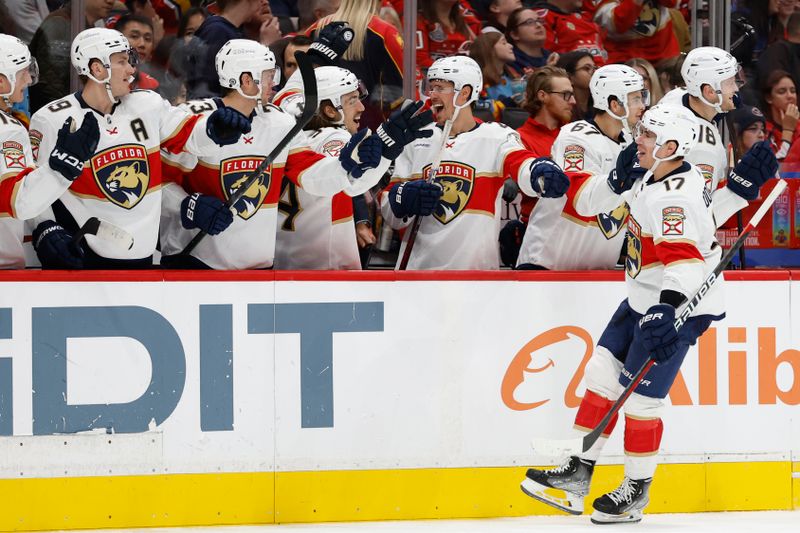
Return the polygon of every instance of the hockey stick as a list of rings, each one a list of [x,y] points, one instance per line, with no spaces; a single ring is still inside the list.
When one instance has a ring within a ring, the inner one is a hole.
[[[317,86],[313,63],[303,51],[296,51],[295,55],[303,84],[304,101],[302,114],[297,120],[296,124],[292,127],[270,153],[264,159],[247,179],[229,198],[225,203],[231,210],[243,196],[244,196],[251,186],[258,181],[272,163],[313,117],[317,113],[318,100]],[[201,230],[180,253],[185,255],[190,253],[207,234]]]
[[[72,242],[75,246],[79,246],[86,235],[93,235],[103,240],[111,243],[120,249],[127,250],[131,249],[134,243],[133,237],[125,230],[111,223],[101,220],[96,217],[90,217],[74,235]]]
[[[426,181],[429,183],[433,183],[442,160],[444,150],[454,123],[460,111],[464,107],[456,105],[452,117],[444,122],[442,141],[441,146],[434,160],[432,161],[430,173]],[[413,247],[423,218],[417,214],[414,218],[404,250],[403,255],[397,269],[400,270],[406,270],[410,257],[411,251]]]
[[[655,359],[649,358],[635,374],[628,385],[612,406],[610,410],[595,428],[585,436],[568,439],[555,439],[537,438],[532,440],[532,445],[535,451],[544,456],[555,456],[574,455],[588,451],[600,437],[612,419],[619,411],[624,403],[633,392],[643,378],[655,363]],[[708,292],[746,239],[747,235],[754,229],[787,185],[785,181],[781,178],[749,222],[743,229],[735,242],[708,276],[675,321],[674,326],[678,330],[683,326]]]

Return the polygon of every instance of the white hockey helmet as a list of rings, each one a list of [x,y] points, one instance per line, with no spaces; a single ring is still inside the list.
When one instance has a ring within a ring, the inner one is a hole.
[[[627,94],[641,90],[645,106],[649,105],[649,96],[644,87],[644,81],[641,75],[633,68],[622,64],[610,64],[598,68],[592,76],[589,85],[595,108],[599,110],[607,112],[616,118],[623,121],[628,118],[629,110],[627,104]],[[625,113],[622,117],[611,112],[609,99],[613,97],[623,106]]]
[[[458,92],[464,87],[469,86],[473,89],[466,105],[478,100],[480,92],[483,90],[483,78],[481,69],[477,62],[471,58],[466,56],[450,56],[436,60],[427,71],[427,81],[442,80],[453,82],[455,91],[454,102]]]
[[[10,84],[10,90],[4,94],[0,94],[0,97],[9,97],[15,90],[17,72],[28,68],[32,79],[31,85],[35,84],[38,79],[38,67],[35,59],[32,57],[28,48],[20,39],[6,34],[0,34],[0,74],[4,75],[8,80]]]
[[[693,49],[687,55],[681,69],[681,74],[686,85],[686,89],[689,94],[698,98],[704,103],[714,108],[717,113],[723,113],[721,108],[722,96],[721,84],[725,80],[736,77],[739,72],[739,66],[737,60],[729,53],[719,48],[707,46]],[[719,97],[718,103],[711,103],[702,96],[702,86],[709,84]]]
[[[341,96],[358,90],[360,98],[364,98],[368,94],[364,86],[356,76],[350,71],[346,69],[334,66],[323,66],[315,69],[315,73],[317,84],[318,98],[320,102],[324,100],[330,100],[335,108],[341,111],[342,107],[341,102]]]
[[[694,115],[684,105],[660,104],[646,111],[635,131],[636,138],[646,130],[656,135],[655,147],[652,154],[657,163],[663,161],[686,156],[697,143],[700,133],[700,127]],[[656,157],[656,152],[664,145],[671,140],[677,144],[677,148],[674,154],[665,158]]]
[[[111,74],[111,55],[122,52],[130,54],[131,49],[127,38],[117,30],[104,28],[90,28],[79,33],[72,42],[70,53],[72,65],[77,71],[79,75],[84,75],[99,83],[109,83]],[[91,74],[90,65],[93,60],[99,60],[108,71],[108,78],[104,80],[98,80]]]
[[[245,95],[241,89],[241,74],[246,73],[250,74],[255,84],[260,87],[264,71],[274,70],[272,82],[273,86],[280,82],[280,73],[276,66],[275,56],[269,48],[255,41],[247,39],[231,39],[221,47],[215,58],[215,65],[220,85],[227,88],[234,89],[243,96],[254,99],[260,99],[261,90],[258,95],[252,96]]]

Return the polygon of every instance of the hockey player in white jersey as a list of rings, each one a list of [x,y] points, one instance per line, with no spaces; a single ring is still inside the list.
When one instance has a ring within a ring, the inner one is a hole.
[[[69,184],[68,178],[59,174],[58,170],[45,163],[37,169],[34,165],[27,128],[19,118],[15,117],[11,105],[22,101],[25,89],[36,82],[38,68],[25,43],[9,35],[0,34],[0,143],[2,150],[0,157],[0,268],[25,268],[25,260],[22,245],[24,220],[39,214],[51,204],[46,203],[49,187],[55,187],[58,192],[58,182]],[[99,135],[96,122],[88,138],[83,137],[84,131],[68,133],[54,149],[55,153],[79,159],[88,156],[93,142],[96,146]],[[73,142],[80,137],[80,142]]]
[[[313,195],[284,178],[278,205],[279,210],[275,256],[275,268],[300,270],[309,269],[360,269],[361,265],[353,216],[353,198],[343,192],[338,193],[331,198]],[[305,128],[309,147],[317,153],[337,158],[352,136],[358,132],[360,116],[365,110],[362,100],[367,96],[366,90],[353,73],[343,68],[332,66],[323,66],[315,69],[319,107],[317,113]],[[301,83],[295,86],[294,100],[304,101],[303,87]]]
[[[552,147],[553,160],[568,173],[584,173],[584,177],[570,174],[570,188],[563,197],[539,200],[530,216],[517,263],[517,269],[552,269],[556,270],[611,269],[617,264],[624,241],[624,228],[629,208],[623,203],[613,207],[610,211],[591,216],[583,216],[577,212],[575,204],[588,174],[605,176],[613,169],[619,152],[631,142],[630,130],[640,119],[649,103],[649,97],[642,78],[632,67],[614,64],[602,67],[595,71],[589,84],[596,112],[594,119],[576,121],[563,126]]]
[[[222,110],[204,118],[174,107],[152,91],[130,91],[130,82],[136,68],[131,64],[128,40],[116,30],[93,28],[80,32],[70,47],[71,63],[85,82],[82,90],[43,107],[32,117],[30,135],[34,157],[41,166],[46,162],[66,176],[51,183],[50,193],[42,196],[53,206],[37,218],[32,241],[44,268],[149,268],[157,244],[162,185],[160,147],[172,152],[186,151],[197,154],[214,152],[219,146],[236,142],[242,133],[249,131],[250,125],[244,116],[231,110]],[[134,245],[128,250],[88,235],[83,248],[71,247],[72,234],[94,215],[124,229],[134,237]],[[99,140],[87,161],[53,152],[53,147],[68,138],[71,127],[79,126],[75,133],[99,127]]]
[[[441,126],[456,113],[449,139],[443,139],[443,130],[437,127],[431,139],[422,139],[410,144],[396,161],[392,181],[379,197],[384,221],[397,230],[409,226],[415,216],[423,217],[408,263],[407,269],[468,269],[495,270],[499,268],[498,240],[501,194],[506,176],[514,179],[525,194],[540,197],[560,197],[566,190],[569,181],[550,159],[540,158],[522,146],[518,133],[500,123],[476,123],[469,105],[477,99],[483,86],[481,69],[473,59],[461,55],[438,59],[428,70],[427,78],[430,101],[437,123]],[[441,150],[441,161],[433,183],[427,181],[432,163]],[[406,232],[400,252],[402,258],[410,232]]]
[[[725,51],[715,47],[700,47],[689,52],[682,66],[681,73],[686,84],[686,93],[681,98],[682,104],[694,114],[700,126],[700,139],[685,159],[700,169],[712,194],[714,214],[718,227],[750,202],[758,197],[759,188],[769,179],[775,176],[778,169],[778,163],[768,141],[757,142],[746,152],[731,171],[728,167],[727,152],[718,128],[713,121],[721,114],[731,112],[735,107],[734,100],[738,91],[737,79],[739,66],[735,58]]]
[[[337,158],[316,153],[310,149],[305,134],[295,137],[239,202],[230,209],[224,203],[295,124],[295,118],[272,105],[262,106],[271,95],[275,77],[275,57],[269,49],[254,41],[236,38],[223,45],[215,59],[221,85],[229,91],[223,98],[187,102],[186,106],[195,112],[207,114],[216,109],[234,108],[252,120],[252,131],[237,142],[207,155],[191,160],[166,155],[170,178],[164,193],[164,210],[162,218],[162,264],[177,267],[225,269],[269,268],[273,266],[280,185],[284,176],[310,194],[329,197],[343,191],[355,196],[376,184],[389,167],[390,161],[382,156],[382,143],[378,137],[369,136],[366,129],[353,136],[342,148]],[[195,227],[210,235],[187,256],[181,253],[195,234]]]
[[[694,294],[721,258],[721,248],[716,241],[710,194],[701,171],[684,159],[698,140],[700,128],[691,113],[682,106],[658,105],[646,112],[634,136],[640,165],[649,171],[643,179],[616,169],[600,187],[599,180],[587,182],[587,187],[598,186],[583,197],[578,209],[586,214],[603,212],[623,199],[630,207],[627,228],[626,288],[628,296],[620,305],[606,327],[585,370],[586,391],[575,418],[576,432],[582,435],[596,427],[649,356],[657,361],[624,405],[625,478],[616,490],[595,499],[592,521],[596,523],[638,522],[649,501],[649,490],[657,464],[657,456],[663,432],[662,414],[665,398],[689,348],[712,322],[724,318],[723,284],[717,282],[680,330],[674,328],[676,310]],[[522,491],[536,499],[572,514],[583,513],[583,499],[588,493],[595,463],[615,424],[614,418],[601,438],[586,452],[569,458],[562,466],[549,470],[529,469],[522,483]]]

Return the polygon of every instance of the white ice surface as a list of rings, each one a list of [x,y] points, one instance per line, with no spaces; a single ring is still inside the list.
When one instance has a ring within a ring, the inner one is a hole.
[[[581,533],[585,532],[604,533],[624,532],[629,533],[751,533],[800,532],[800,511],[771,511],[767,512],[747,512],[645,515],[643,521],[638,524],[595,525],[590,523],[588,514],[580,517],[562,516],[546,516],[486,519],[365,522],[349,522],[252,526],[233,526],[178,528],[152,528],[141,530],[105,530],[110,531],[130,531],[138,533],[355,533],[525,533]]]

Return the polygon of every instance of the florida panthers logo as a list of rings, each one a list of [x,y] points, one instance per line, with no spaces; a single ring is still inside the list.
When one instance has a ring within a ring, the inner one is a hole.
[[[598,224],[598,226],[608,241],[609,240],[617,235],[624,226],[629,213],[629,208],[627,203],[623,203],[611,212],[597,215],[596,219]]]
[[[628,229],[626,237],[627,241],[627,251],[625,263],[626,272],[631,278],[635,278],[641,270],[642,264],[642,254],[641,227],[632,216],[629,216],[627,227]]]
[[[264,157],[248,156],[225,159],[220,164],[220,174],[221,186],[227,200],[249,179]],[[259,210],[265,199],[271,183],[271,167],[264,173],[247,190],[244,195],[234,206],[238,216],[245,220],[250,218]]]
[[[126,209],[131,209],[137,205],[147,192],[150,182],[150,172],[146,149],[142,145],[129,144],[109,148],[95,155],[91,161],[93,174],[97,185],[106,197],[115,204]]]
[[[473,190],[475,171],[473,167],[456,162],[446,161],[441,163],[435,180],[442,188],[443,194],[433,216],[443,224],[447,224],[458,216],[467,206]],[[423,174],[426,178],[430,172],[430,166],[423,168]]]
[[[661,25],[661,10],[660,6],[651,5],[656,2],[645,2],[637,20],[632,29],[637,33],[644,36],[653,36]]]

